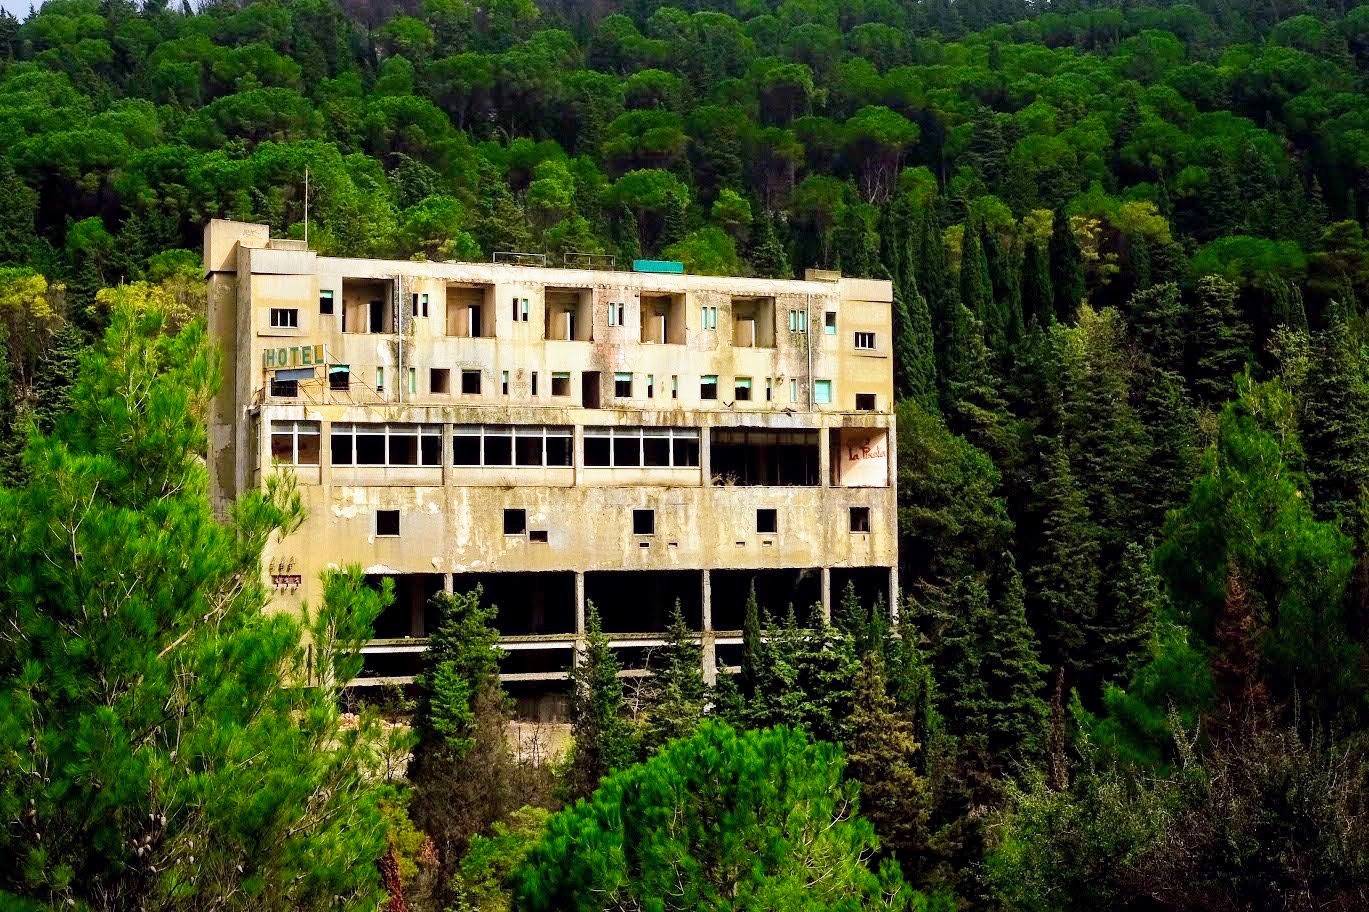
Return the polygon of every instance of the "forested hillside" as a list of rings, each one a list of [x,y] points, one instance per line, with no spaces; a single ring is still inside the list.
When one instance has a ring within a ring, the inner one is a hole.
[[[814,266],[894,281],[901,582],[906,596],[893,626],[886,606],[844,604],[829,628],[805,606],[752,605],[741,673],[708,694],[682,632],[646,700],[625,698],[606,644],[592,636],[576,702],[576,758],[556,784],[513,763],[498,745],[502,705],[479,601],[456,600],[418,697],[413,782],[380,802],[389,833],[387,884],[406,878],[415,908],[565,908],[612,891],[623,908],[671,882],[652,868],[689,855],[683,843],[588,835],[654,818],[643,782],[675,782],[681,817],[711,813],[696,791],[770,779],[786,751],[785,785],[728,845],[699,849],[720,866],[664,908],[699,908],[724,896],[738,908],[1190,909],[1369,908],[1369,57],[1369,6],[1346,0],[1025,3],[1018,0],[678,0],[490,0],[223,2],[196,8],[105,0],[51,0],[23,21],[0,16],[0,461],[6,542],[34,532],[23,510],[67,501],[36,494],[80,428],[67,414],[82,357],[101,336],[129,342],[129,308],[157,311],[156,332],[188,325],[203,308],[198,246],[204,220],[222,217],[270,223],[274,235],[303,236],[307,167],[310,245],[328,254],[480,260],[499,250],[680,258],[692,272],[792,276]],[[72,869],[22,825],[28,729],[0,721],[0,848],[24,846],[24,872],[0,871],[0,888],[55,904],[72,895]],[[861,813],[777,881],[739,886],[727,873],[780,830],[787,801],[807,806],[858,781]],[[40,705],[19,634],[0,634],[0,709]],[[316,894],[362,909],[374,894],[328,871]],[[737,779],[684,786],[702,757],[733,757]],[[544,822],[544,808],[590,794],[596,799]],[[578,856],[596,847],[624,867],[609,872]]]

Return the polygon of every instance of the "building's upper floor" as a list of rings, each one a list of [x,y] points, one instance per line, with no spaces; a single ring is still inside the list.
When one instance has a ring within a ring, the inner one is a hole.
[[[759,411],[889,412],[892,404],[891,283],[816,273],[801,281],[475,263],[408,262],[321,257],[296,241],[271,241],[267,227],[214,219],[205,229],[204,266],[211,279],[211,327],[231,364],[235,397],[241,407],[270,398],[336,404],[525,405],[554,407]]]

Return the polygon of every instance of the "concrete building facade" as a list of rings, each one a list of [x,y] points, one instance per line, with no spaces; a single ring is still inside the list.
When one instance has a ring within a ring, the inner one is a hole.
[[[302,529],[270,546],[262,572],[274,591],[272,610],[296,611],[320,598],[319,576],[326,568],[360,564],[370,579],[394,578],[396,601],[379,619],[359,685],[404,682],[415,673],[433,617],[427,603],[435,592],[481,585],[498,610],[506,684],[515,694],[554,691],[574,663],[588,601],[593,601],[628,673],[644,673],[677,601],[703,646],[706,675],[737,660],[745,599],[752,584],[771,610],[826,610],[849,582],[866,598],[896,594],[896,516],[890,283],[812,272],[802,281],[515,265],[364,260],[318,256],[301,242],[270,239],[267,227],[215,219],[204,230],[210,330],[222,353],[224,382],[211,410],[209,465],[213,498],[220,509],[283,464],[293,468],[308,514]]]

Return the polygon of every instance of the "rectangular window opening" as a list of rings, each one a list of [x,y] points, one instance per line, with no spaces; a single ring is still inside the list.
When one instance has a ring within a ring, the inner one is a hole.
[[[655,535],[655,523],[654,510],[650,509],[633,509],[633,535]]]
[[[827,335],[835,335],[837,330],[837,315],[835,311],[826,311],[824,319],[824,333]]]
[[[329,382],[329,389],[333,391],[349,391],[350,387],[350,369],[349,365],[331,365],[328,370]]]
[[[857,411],[876,411],[876,394],[870,393],[857,393],[855,397],[855,407]]]
[[[718,380],[717,375],[706,375],[701,377],[700,394],[701,400],[717,400]]]
[[[777,531],[777,510],[772,508],[761,508],[757,510],[757,532],[760,534],[775,534]]]
[[[858,350],[868,350],[873,351],[876,347],[876,334],[873,332],[861,332],[859,331],[854,333],[854,347]]]
[[[442,368],[432,368],[430,371],[430,393],[434,395],[448,395],[450,392],[450,369]]]
[[[275,328],[298,328],[298,317],[299,313],[297,308],[271,308],[270,313],[270,325]]]
[[[614,394],[616,398],[631,398],[632,394],[632,374],[625,372],[619,372],[614,374]]]
[[[334,314],[334,294],[332,290],[321,290],[319,296],[319,314],[330,315]]]
[[[570,372],[553,372],[551,383],[551,395],[554,397],[565,397],[570,395]]]
[[[398,537],[400,533],[400,512],[396,510],[378,510],[375,515],[376,519],[375,533],[377,537]]]
[[[531,395],[535,397],[538,395],[538,371],[531,371]]]
[[[481,391],[481,371],[472,369],[463,369],[461,373],[461,393],[471,395],[478,395]]]
[[[530,530],[528,533],[528,540],[532,543],[548,543],[548,530]]]
[[[503,514],[503,531],[505,535],[522,535],[526,533],[527,528],[526,509],[504,509]]]
[[[814,380],[814,389],[813,391],[815,404],[830,404],[832,400],[831,380],[824,379]]]
[[[853,533],[870,533],[870,507],[850,507],[850,531]]]
[[[751,401],[751,378],[747,377],[739,377],[734,379],[734,395],[736,401]]]

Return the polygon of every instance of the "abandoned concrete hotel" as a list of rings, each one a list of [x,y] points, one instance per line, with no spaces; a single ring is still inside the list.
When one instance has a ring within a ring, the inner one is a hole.
[[[282,463],[293,467],[309,515],[302,528],[269,548],[263,572],[274,592],[273,610],[292,610],[321,599],[319,574],[327,568],[359,563],[373,582],[391,576],[397,598],[377,623],[358,685],[407,681],[416,672],[433,617],[426,603],[437,590],[485,587],[508,652],[501,667],[510,692],[534,700],[562,689],[592,600],[625,668],[640,670],[660,643],[676,599],[702,642],[706,675],[737,662],[748,588],[773,610],[827,608],[850,581],[866,599],[897,591],[890,283],[812,272],[803,281],[516,265],[363,260],[319,256],[299,241],[272,240],[264,226],[215,219],[205,229],[210,331],[223,352],[224,384],[211,413],[210,475],[216,506],[222,507]]]

